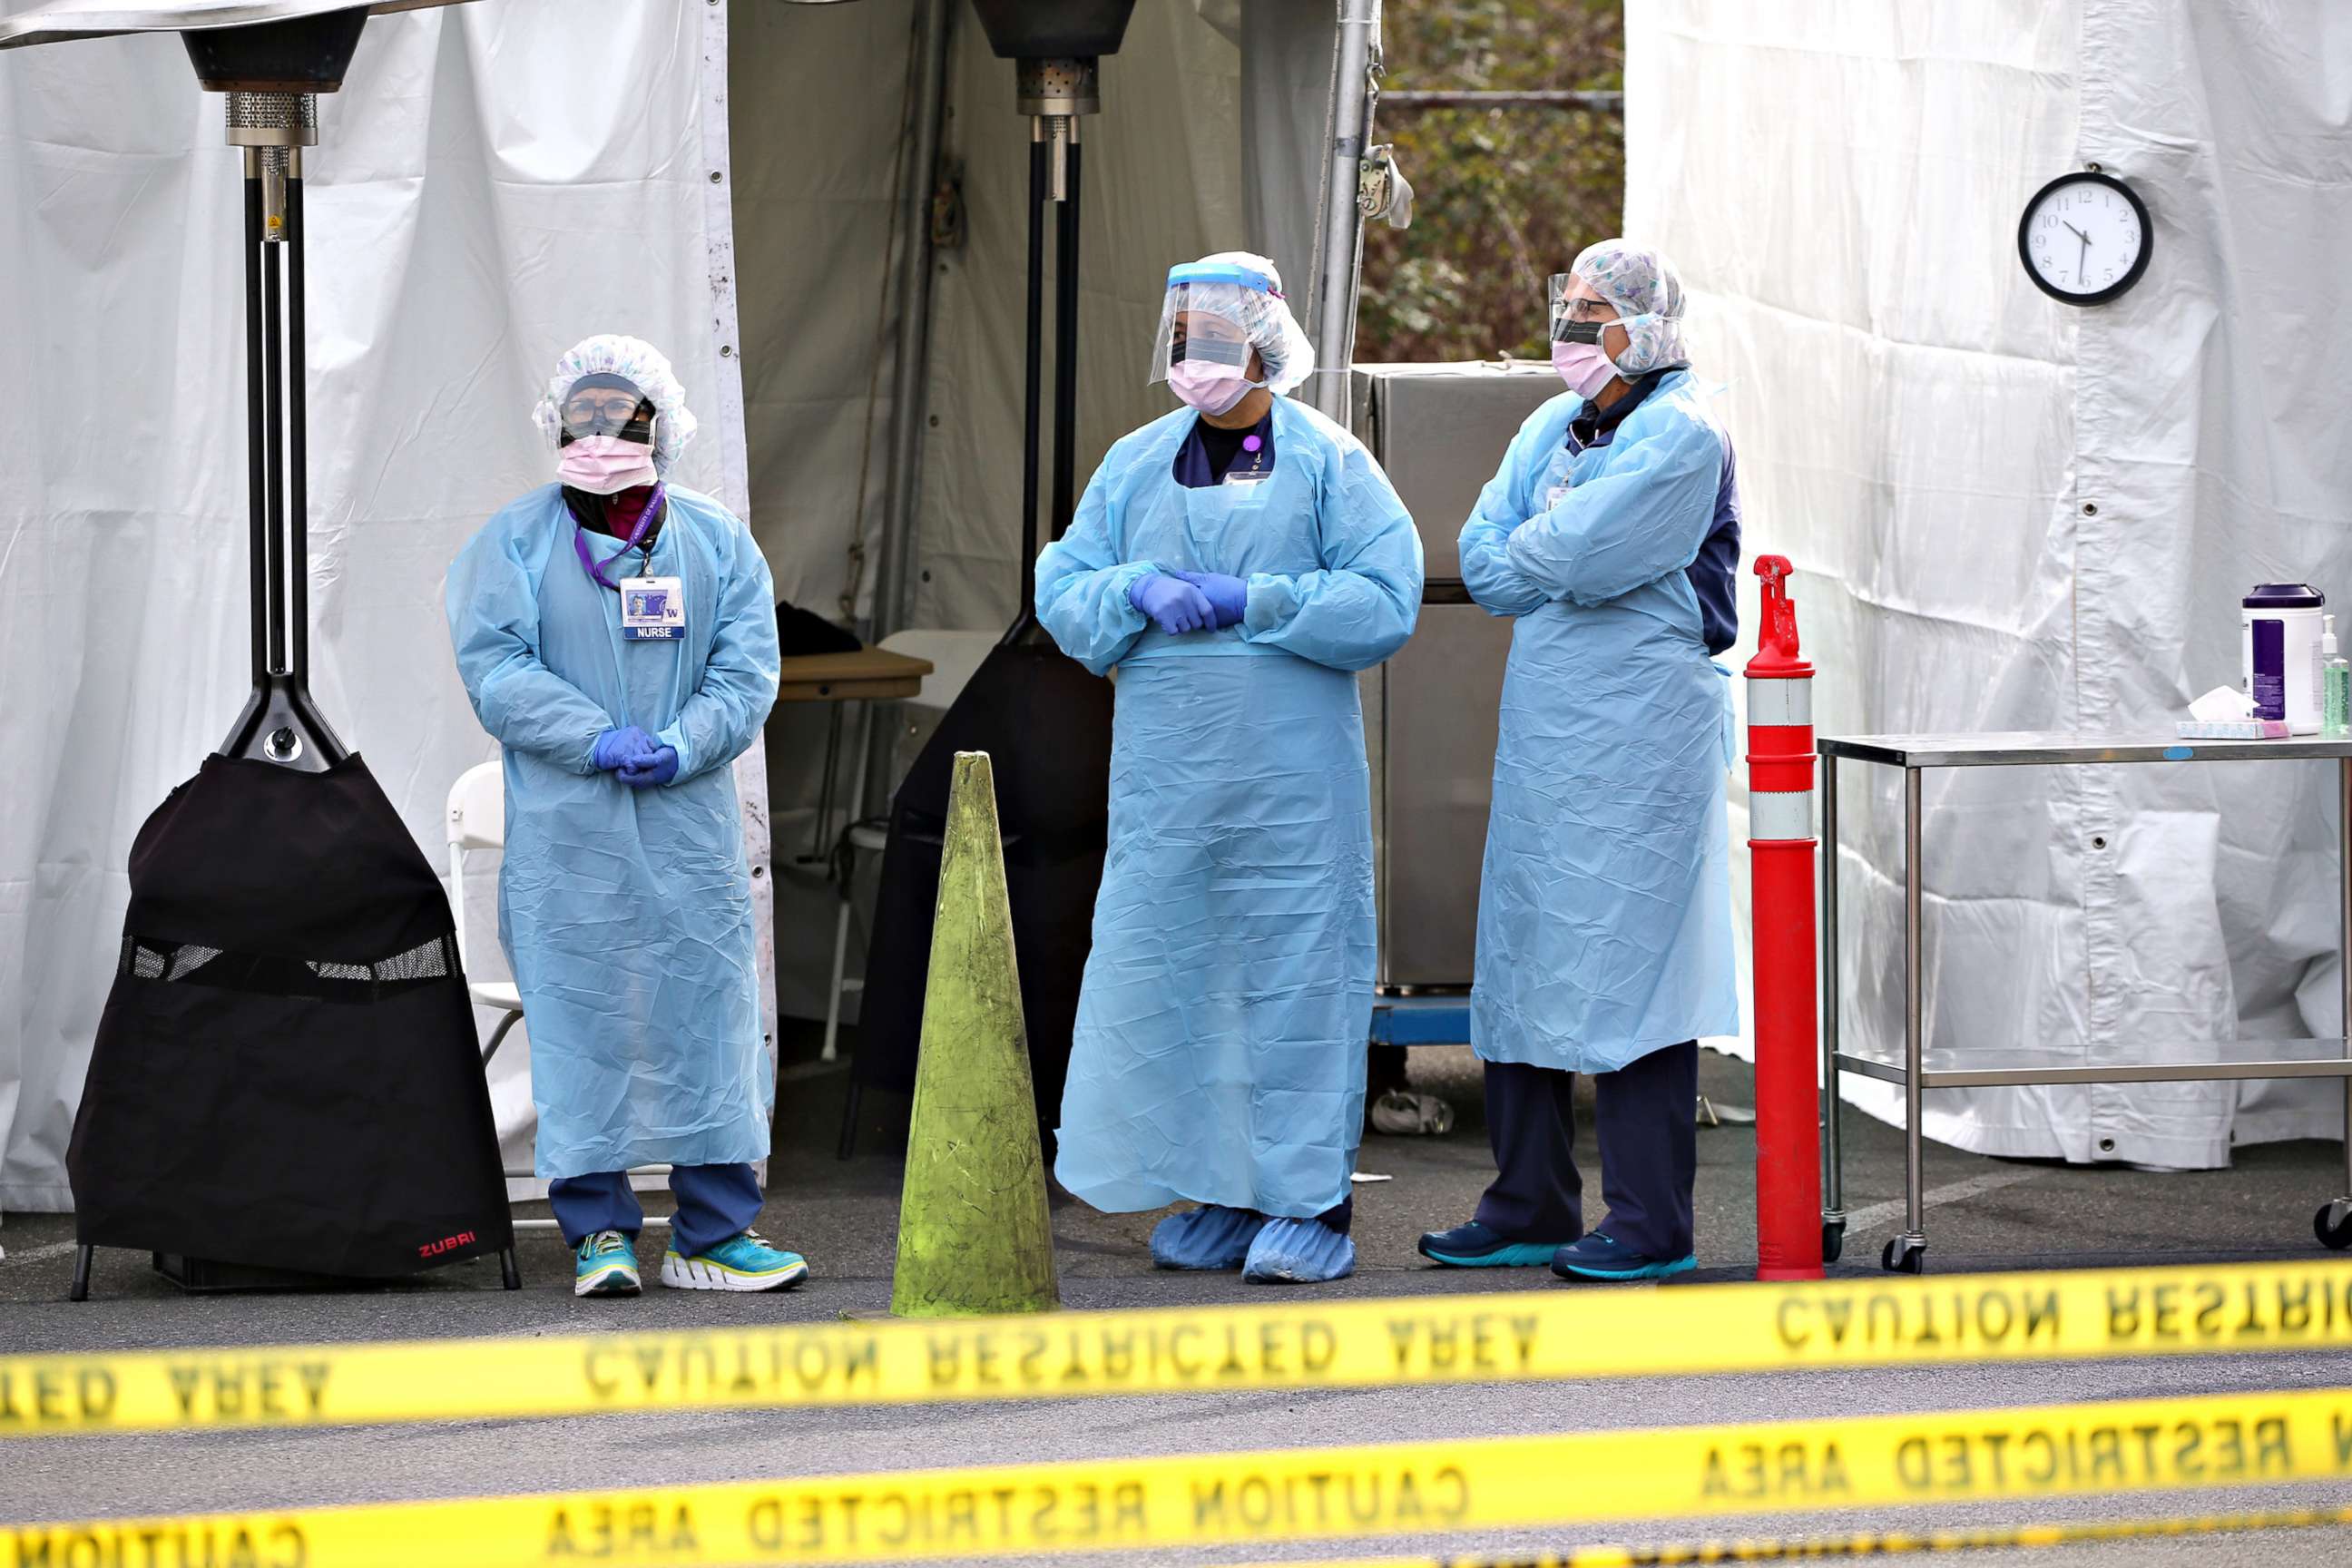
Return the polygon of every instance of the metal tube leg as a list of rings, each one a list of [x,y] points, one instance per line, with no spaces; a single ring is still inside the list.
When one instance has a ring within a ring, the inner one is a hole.
[[[1071,139],[1066,148],[1066,193],[1055,211],[1056,246],[1054,432],[1050,511],[1052,539],[1060,540],[1073,520],[1075,510],[1075,468],[1078,363],[1081,148],[1076,138],[1076,121],[1071,121]]]
[[[300,686],[307,689],[309,640],[307,503],[307,317],[304,243],[304,205],[299,149],[289,149],[291,173],[287,182],[286,242],[283,246],[287,314],[284,349],[287,376],[284,430],[287,446],[287,667]]]
[[[2352,759],[2344,759],[2338,763],[2339,866],[2339,980],[2341,994],[2340,1032],[2352,1041]],[[2345,1080],[2346,1119],[2344,1153],[2346,1173],[2345,1201],[2352,1205],[2352,1077]]]
[[[1924,1251],[1923,1037],[1922,852],[1923,775],[1918,768],[1907,768],[1905,776],[1906,881],[1905,886],[1906,1172],[1906,1234],[1897,1243],[1897,1253]]]
[[[1821,1034],[1822,1088],[1824,1222],[1843,1230],[1845,1217],[1843,1197],[1840,1072],[1835,1062],[1840,1041],[1838,761],[1833,756],[1822,759],[1821,791],[1822,810]]]
[[[512,1028],[524,1018],[522,1013],[508,1013],[502,1018],[483,1052],[482,1060],[485,1069],[488,1067]]]
[[[808,851],[802,858],[803,862],[822,860],[827,853],[830,819],[835,797],[835,783],[844,729],[843,702],[829,702],[828,732],[816,818]]]
[[[88,1300],[95,1247],[91,1245],[85,1244],[78,1247],[75,1264],[68,1296],[69,1300],[79,1302]]]
[[[245,257],[249,542],[248,578],[252,678],[257,691],[270,670],[268,635],[268,558],[272,546],[265,503],[268,459],[268,415],[264,399],[263,281],[263,199],[257,152],[247,151],[245,186]]]
[[[837,1036],[843,991],[846,941],[848,935],[854,891],[854,879],[851,886],[845,886],[837,920],[825,1030],[820,1059],[828,1062],[837,1059]]]

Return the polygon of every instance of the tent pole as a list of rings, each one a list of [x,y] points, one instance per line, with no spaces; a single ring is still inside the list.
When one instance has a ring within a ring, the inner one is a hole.
[[[908,584],[918,543],[915,532],[925,411],[931,268],[930,216],[945,108],[953,10],[951,0],[923,0],[921,26],[915,47],[923,51],[914,135],[902,195],[902,245],[898,286],[898,328],[893,357],[890,458],[871,621],[873,641],[904,627],[909,612]],[[865,766],[865,813],[873,816],[887,810],[892,786],[893,726],[869,725]]]
[[[1368,147],[1381,13],[1380,0],[1339,0],[1326,175],[1326,202],[1318,225],[1318,264],[1312,324],[1318,367],[1310,400],[1314,406],[1344,427],[1352,426],[1350,378],[1363,221],[1360,197],[1362,164]]]

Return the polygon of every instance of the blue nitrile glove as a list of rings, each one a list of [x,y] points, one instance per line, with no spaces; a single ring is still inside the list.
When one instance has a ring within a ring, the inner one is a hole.
[[[1175,635],[1208,628],[1215,623],[1215,613],[1207,597],[1196,586],[1177,577],[1154,572],[1137,579],[1128,592],[1130,604],[1158,625],[1164,633]]]
[[[622,783],[633,788],[645,788],[667,785],[676,778],[679,770],[680,756],[675,748],[658,744],[649,756],[623,764],[617,774]]]
[[[1222,574],[1180,571],[1175,575],[1199,588],[1213,608],[1216,628],[1222,629],[1242,623],[1246,614],[1247,583],[1240,577]]]
[[[639,727],[632,725],[609,730],[597,739],[593,749],[592,761],[598,770],[609,772],[616,770],[632,762],[649,759],[659,745],[649,733]]]

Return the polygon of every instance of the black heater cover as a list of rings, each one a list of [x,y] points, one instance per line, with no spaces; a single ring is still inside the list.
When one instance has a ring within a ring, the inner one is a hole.
[[[1134,0],[973,0],[994,56],[1004,58],[1093,58],[1118,52],[1134,6]]]
[[[511,1247],[513,1226],[446,898],[429,863],[358,756],[344,757],[319,773],[215,754],[142,825],[129,858],[130,902],[119,967],[100,1026],[68,1152],[79,1241],[267,1269],[382,1279]]]

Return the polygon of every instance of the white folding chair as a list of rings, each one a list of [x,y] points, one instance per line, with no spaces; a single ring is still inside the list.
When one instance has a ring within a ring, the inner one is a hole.
[[[472,954],[467,931],[466,857],[470,850],[502,849],[504,841],[503,775],[501,763],[492,761],[467,770],[451,788],[446,806],[446,837],[449,854],[449,891],[461,966],[467,970],[469,996],[477,1005],[500,1012],[502,1016],[481,1056],[486,1071],[512,1027],[525,1019],[518,987],[511,982],[482,982],[472,978]],[[515,1228],[558,1229],[555,1219],[515,1219]],[[635,1168],[629,1174],[667,1174],[668,1165]],[[515,1180],[535,1179],[535,1171],[507,1169],[503,1174]],[[668,1215],[646,1215],[646,1226],[667,1226]]]
[[[991,650],[1002,640],[1002,633],[910,629],[887,636],[877,645],[881,649],[929,661],[933,667],[914,696],[899,700],[905,708],[917,713],[945,714]],[[842,900],[837,917],[831,985],[821,1060],[835,1060],[842,999],[863,992],[864,979],[844,974],[853,912],[857,854],[881,852],[887,845],[887,830],[879,825],[856,824],[847,830],[848,858],[842,880]],[[894,741],[887,735],[877,737],[877,744],[890,745]]]

